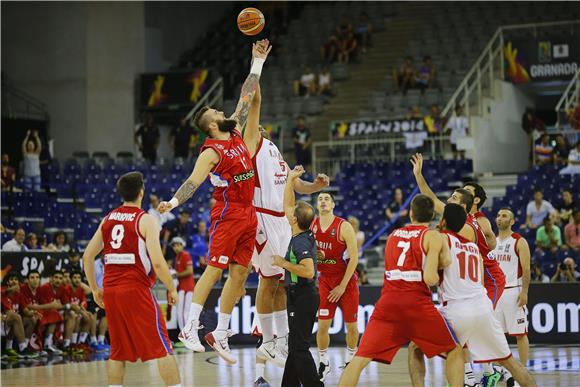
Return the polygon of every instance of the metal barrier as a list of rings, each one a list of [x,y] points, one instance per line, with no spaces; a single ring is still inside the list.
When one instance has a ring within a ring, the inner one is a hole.
[[[570,112],[576,105],[580,104],[579,97],[580,99],[580,69],[579,69],[568,85],[562,96],[557,104],[555,109],[557,116],[557,122],[556,126],[559,128],[563,126],[562,116],[564,116],[567,121],[567,116]]]

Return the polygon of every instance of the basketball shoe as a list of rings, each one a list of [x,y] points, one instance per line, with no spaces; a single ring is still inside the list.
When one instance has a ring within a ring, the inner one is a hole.
[[[193,320],[186,324],[182,331],[179,333],[178,338],[185,346],[187,348],[196,352],[205,352],[205,347],[202,345],[198,335],[198,330],[204,327],[199,324],[199,320]]]
[[[271,340],[261,344],[257,351],[260,357],[265,359],[271,362],[277,366],[283,368],[286,362],[286,357],[284,357],[280,350],[276,345],[277,344],[275,340]]]
[[[237,360],[232,356],[228,341],[228,338],[233,335],[232,331],[228,330],[215,330],[215,331],[208,333],[204,338],[208,345],[212,347],[218,354],[221,357],[229,364],[236,364]]]

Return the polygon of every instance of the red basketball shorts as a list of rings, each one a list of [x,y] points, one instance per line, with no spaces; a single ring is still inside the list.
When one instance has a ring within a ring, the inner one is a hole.
[[[209,249],[208,253],[209,265],[222,269],[226,269],[230,263],[235,263],[247,267],[250,265],[255,244],[257,225],[257,219],[255,209],[252,205],[241,205],[238,203],[231,203],[217,202],[212,209],[211,214],[211,219]]]
[[[432,357],[439,354],[448,352],[454,348],[458,342],[450,326],[428,298],[415,292],[393,292],[389,293],[383,293],[377,303],[362,337],[356,356],[368,358],[383,363],[390,364],[400,347],[412,341],[420,348],[427,357]]]
[[[493,266],[489,266],[484,268],[484,285],[486,289],[488,296],[492,303],[494,309],[496,308],[497,304],[503,293],[505,286],[505,276],[498,264]]]
[[[135,362],[138,358],[142,361],[161,358],[173,353],[165,322],[160,309],[150,289],[141,285],[112,287],[104,289],[104,300],[111,343],[110,359],[120,361],[126,361]]]
[[[343,276],[331,276],[321,275],[319,282],[320,303],[318,313],[318,319],[324,320],[327,319],[333,320],[337,306],[339,306],[343,314],[344,320],[347,323],[352,323],[357,322],[359,302],[359,291],[357,281],[354,275],[348,283],[346,289],[342,296],[337,303],[330,302],[328,298],[330,291],[340,284]]]

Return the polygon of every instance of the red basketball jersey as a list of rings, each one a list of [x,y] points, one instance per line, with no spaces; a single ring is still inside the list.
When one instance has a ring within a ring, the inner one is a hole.
[[[54,289],[50,283],[46,283],[38,288],[39,304],[45,304],[53,302],[55,300],[59,300],[63,305],[69,303],[70,303],[70,298],[65,286],[63,285],[56,289]]]
[[[81,307],[86,309],[87,305],[87,301],[86,296],[82,287],[80,286],[75,289],[71,286],[71,303],[77,305],[81,306]]]
[[[21,306],[22,310],[26,308],[31,304],[35,305],[40,303],[39,300],[39,287],[33,292],[27,283],[25,283],[21,285],[20,291],[21,295]]]
[[[105,273],[103,283],[104,287],[143,285],[149,287],[155,283],[155,274],[152,267],[152,263],[147,251],[145,240],[139,230],[139,221],[146,212],[135,206],[121,206],[110,213],[106,216],[101,227],[101,231],[104,244],[103,252],[105,268]]]
[[[385,249],[385,278],[382,292],[388,292],[413,291],[418,292],[431,299],[432,295],[430,290],[423,280],[423,272],[425,264],[426,255],[422,245],[424,234],[430,229],[424,226],[409,225],[393,231],[389,237]]]
[[[1,301],[2,311],[5,312],[10,310],[19,313],[24,309],[21,305],[22,299],[21,293],[19,291],[15,291],[9,294],[3,289],[0,293],[1,293]]]
[[[324,252],[324,259],[317,259],[317,268],[321,275],[334,275],[343,276],[347,267],[347,263],[344,258],[344,253],[346,249],[346,244],[339,239],[341,225],[345,220],[335,215],[333,222],[326,230],[322,230],[320,223],[320,218],[315,218],[311,225],[311,229],[316,239],[318,249]]]
[[[213,139],[208,137],[200,151],[210,148],[217,152],[221,158],[219,164],[214,167],[209,175],[211,183],[215,187],[213,196],[218,202],[233,203],[239,203],[251,206],[253,199],[255,183],[252,159],[248,150],[239,131],[233,129],[230,139],[226,140]]]
[[[470,225],[474,230],[476,237],[476,243],[481,254],[483,258],[484,268],[492,268],[496,270],[500,269],[497,261],[488,257],[491,250],[488,245],[484,234],[482,230],[477,221],[477,219],[485,216],[482,212],[478,212],[475,214],[468,214],[466,223]]]

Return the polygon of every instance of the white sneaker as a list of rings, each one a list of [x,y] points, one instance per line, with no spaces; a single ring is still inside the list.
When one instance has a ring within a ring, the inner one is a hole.
[[[46,345],[44,349],[49,353],[55,355],[62,355],[63,352],[57,348],[55,347],[51,344],[52,345]]]
[[[280,351],[276,346],[276,340],[271,340],[262,344],[257,350],[258,352],[258,356],[262,358],[266,358],[266,360],[272,362],[277,366],[283,368],[285,367],[286,359]]]
[[[287,359],[288,355],[288,335],[284,335],[286,336],[276,338],[276,347],[281,354],[284,358],[285,359]]]
[[[199,324],[199,320],[192,320],[191,322],[187,323],[181,332],[179,333],[178,338],[185,346],[187,348],[195,352],[205,352],[205,348],[202,344],[198,336],[198,330],[202,328]]]
[[[326,377],[330,372],[331,371],[329,361],[328,363],[324,363],[320,362],[319,364],[318,373],[319,378],[321,382],[324,382]]]
[[[210,345],[218,354],[221,357],[228,363],[233,365],[237,363],[237,361],[232,355],[229,346],[228,342],[228,338],[234,334],[229,330],[215,330],[215,331],[208,333],[204,338],[208,345]]]

